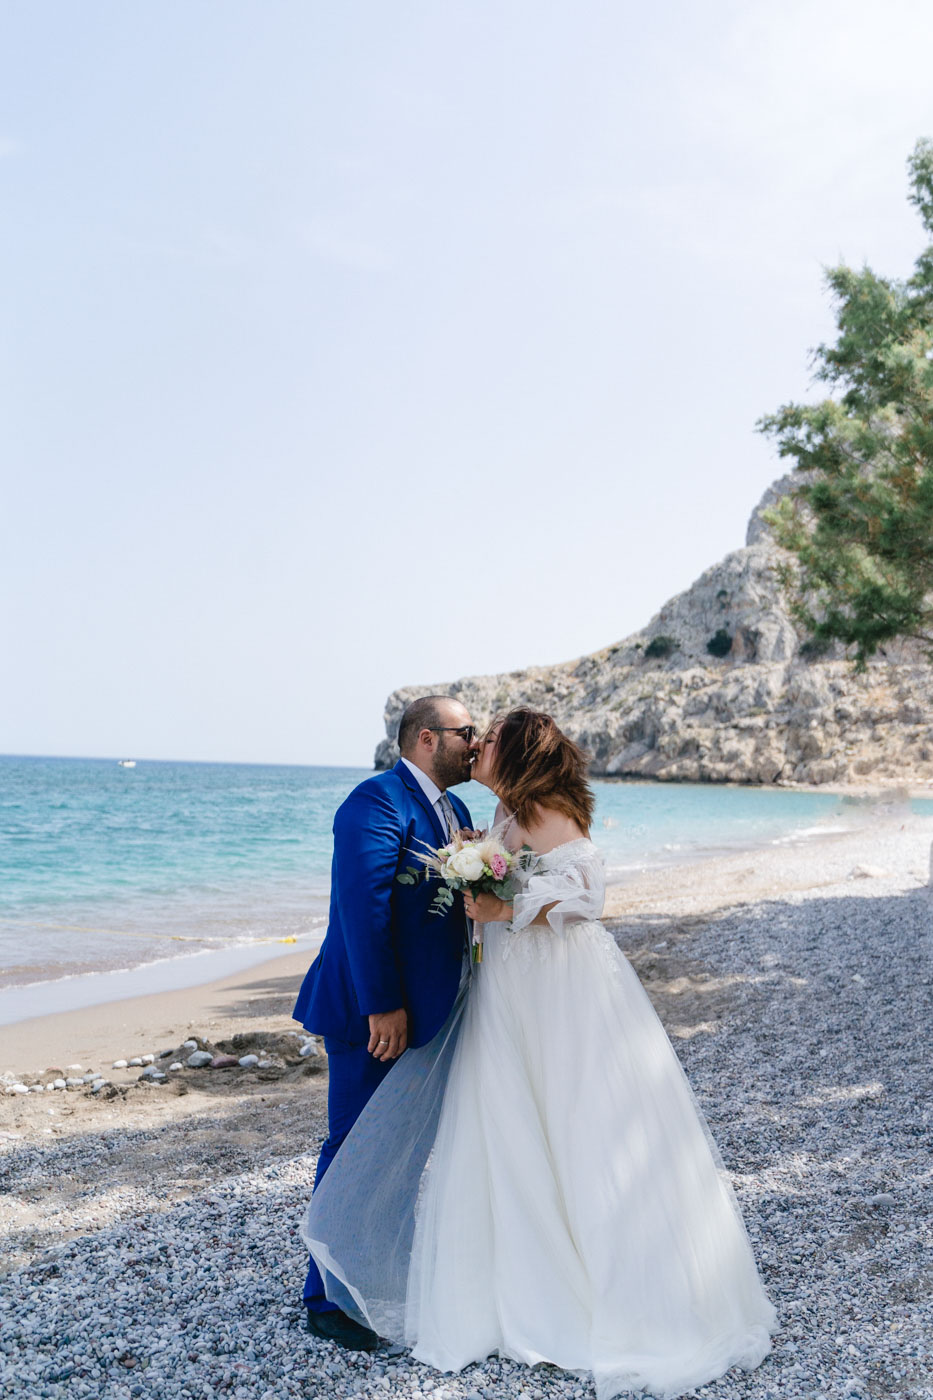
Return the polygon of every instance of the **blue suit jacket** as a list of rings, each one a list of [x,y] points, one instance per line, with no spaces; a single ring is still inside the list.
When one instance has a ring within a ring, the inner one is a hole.
[[[303,980],[293,1015],[308,1031],[359,1046],[369,1040],[368,1015],[405,1007],[409,1014],[409,1045],[426,1044],[442,1026],[455,1002],[466,944],[466,919],[460,898],[443,916],[427,913],[438,883],[423,879],[414,885],[399,884],[395,876],[409,867],[421,868],[413,853],[423,849],[422,842],[436,849],[447,839],[431,803],[405,764],[399,761],[393,770],[374,775],[355,788],[335,814],[329,925],[319,954]],[[466,828],[472,825],[467,807],[454,793],[448,793],[459,823]]]

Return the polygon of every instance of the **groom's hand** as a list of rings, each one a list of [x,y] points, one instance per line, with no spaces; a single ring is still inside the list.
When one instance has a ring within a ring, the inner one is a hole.
[[[382,1062],[399,1057],[407,1047],[408,1021],[407,1013],[403,1007],[390,1012],[368,1015],[370,1036],[367,1048],[369,1053]]]

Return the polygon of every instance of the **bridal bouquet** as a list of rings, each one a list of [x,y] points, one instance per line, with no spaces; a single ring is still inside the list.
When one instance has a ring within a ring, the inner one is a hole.
[[[415,884],[422,875],[439,880],[439,887],[428,912],[435,915],[443,914],[453,905],[455,892],[469,890],[474,897],[481,892],[489,892],[507,902],[513,899],[516,891],[512,876],[525,859],[525,851],[510,852],[497,837],[483,834],[476,835],[457,832],[446,845],[436,849],[426,846],[424,852],[413,853],[422,866],[422,870],[409,867],[395,878],[401,884]],[[472,959],[474,963],[482,962],[482,940],[474,926],[472,945]]]

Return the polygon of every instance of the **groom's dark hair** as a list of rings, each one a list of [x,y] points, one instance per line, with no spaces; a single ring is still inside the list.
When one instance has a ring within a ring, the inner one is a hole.
[[[398,734],[398,745],[400,753],[404,755],[413,748],[418,735],[423,728],[429,728],[438,725],[440,717],[438,703],[453,698],[445,695],[429,695],[415,700],[407,706],[401,717]]]

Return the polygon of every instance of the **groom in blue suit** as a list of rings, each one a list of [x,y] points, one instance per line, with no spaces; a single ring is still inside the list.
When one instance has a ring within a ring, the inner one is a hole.
[[[416,1047],[431,1040],[447,1019],[457,995],[467,943],[466,919],[460,898],[441,916],[428,913],[436,887],[425,880],[403,885],[395,877],[415,864],[415,852],[444,845],[454,830],[472,825],[466,805],[446,788],[468,780],[477,745],[475,728],[464,705],[448,696],[427,696],[410,703],[401,719],[398,740],[401,757],[393,770],[372,776],[354,789],[335,814],[329,924],[321,950],[304,979],[293,1015],[308,1031],[323,1036],[329,1066],[328,1133],[318,1160],[316,1187],[371,1095],[409,1044]],[[373,1350],[379,1338],[326,1300],[320,1274],[312,1258],[304,1292],[310,1332],[353,1349]]]

